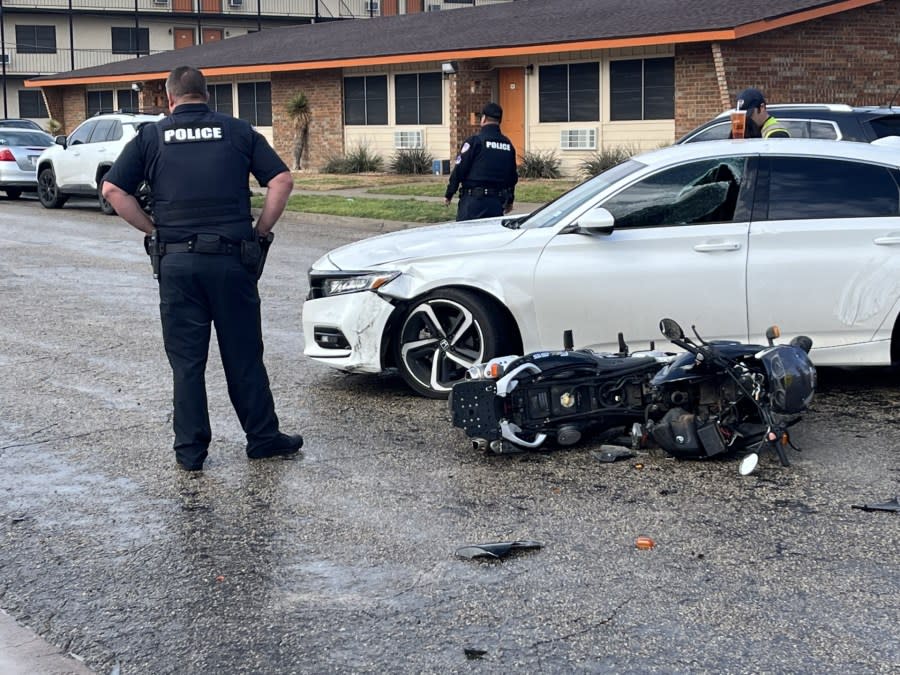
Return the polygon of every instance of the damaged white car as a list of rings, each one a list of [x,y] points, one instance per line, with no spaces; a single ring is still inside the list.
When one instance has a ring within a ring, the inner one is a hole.
[[[471,366],[495,356],[561,348],[564,330],[573,330],[576,347],[616,352],[620,330],[632,349],[644,349],[657,338],[659,318],[673,315],[703,327],[705,338],[760,342],[768,326],[778,324],[785,335],[805,334],[813,339],[812,360],[818,365],[886,365],[900,360],[900,159],[895,148],[802,139],[746,139],[675,146],[638,156],[580,185],[532,214],[441,225],[391,233],[338,248],[317,261],[310,271],[310,293],[302,309],[306,356],[346,371],[376,373],[395,367],[415,392],[444,398]]]

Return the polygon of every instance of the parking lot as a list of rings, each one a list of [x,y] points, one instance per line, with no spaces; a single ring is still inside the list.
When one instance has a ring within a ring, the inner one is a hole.
[[[396,376],[342,375],[303,357],[300,316],[310,264],[332,247],[404,225],[296,214],[281,220],[261,288],[267,363],[282,427],[307,438],[300,459],[248,462],[214,346],[207,378],[214,440],[202,475],[178,472],[171,447],[171,374],[162,348],[155,286],[139,235],[118,218],[101,215],[93,200],[50,212],[25,199],[0,202],[0,540],[0,608],[98,673],[550,672],[896,672],[900,665],[900,514],[853,509],[851,505],[888,501],[900,492],[896,375],[885,371],[823,370],[814,408],[794,431],[793,467],[783,468],[769,457],[752,477],[739,477],[735,462],[678,462],[651,451],[612,465],[598,462],[590,440],[566,451],[500,456],[477,453],[450,423],[446,402],[416,398]],[[454,551],[465,544],[532,539],[542,547],[493,561],[462,559]],[[654,539],[651,551],[634,547],[638,535]]]

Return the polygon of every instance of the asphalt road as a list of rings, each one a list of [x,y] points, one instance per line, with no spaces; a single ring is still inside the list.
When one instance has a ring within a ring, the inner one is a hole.
[[[786,469],[768,459],[753,477],[739,477],[735,462],[679,462],[648,452],[631,461],[603,464],[594,459],[595,443],[551,453],[498,456],[477,453],[450,424],[447,404],[413,397],[396,378],[340,374],[303,358],[299,322],[308,266],[327,249],[384,230],[380,223],[292,216],[280,223],[262,286],[267,363],[283,429],[303,432],[307,441],[300,459],[247,462],[241,429],[230,407],[217,354],[212,348],[208,376],[213,442],[204,473],[188,476],[175,468],[170,435],[171,375],[162,349],[155,286],[137,233],[115,217],[104,217],[88,202],[51,212],[26,200],[0,203],[0,609],[97,673],[551,672],[888,673],[900,669],[900,514],[854,510],[850,505],[885,501],[900,493],[896,378],[887,372],[825,371],[814,408],[793,434],[802,451]],[[454,551],[467,543],[535,539],[543,547],[491,562],[460,559]],[[653,537],[653,550],[636,550],[635,537]]]

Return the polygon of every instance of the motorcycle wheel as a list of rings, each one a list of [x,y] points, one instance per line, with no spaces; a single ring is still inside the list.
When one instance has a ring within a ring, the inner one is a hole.
[[[426,295],[412,303],[404,314],[392,341],[393,356],[403,380],[418,394],[431,398],[447,398],[454,384],[464,379],[467,368],[501,354],[503,330],[487,309],[484,302],[471,293],[454,289],[443,289]]]

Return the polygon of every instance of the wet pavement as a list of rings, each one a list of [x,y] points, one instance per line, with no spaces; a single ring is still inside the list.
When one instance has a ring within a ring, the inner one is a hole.
[[[611,464],[596,461],[597,442],[562,451],[497,457],[476,452],[450,423],[446,403],[416,398],[394,376],[343,375],[303,358],[299,315],[310,263],[335,245],[404,225],[296,214],[281,221],[261,288],[268,366],[282,427],[307,437],[299,459],[249,462],[243,454],[244,438],[230,405],[214,345],[207,378],[214,440],[202,475],[177,471],[171,449],[171,380],[161,343],[155,286],[137,232],[85,202],[50,213],[32,201],[0,202],[0,548],[0,608],[63,653],[75,655],[96,673],[549,672],[895,672],[900,666],[900,514],[854,510],[851,504],[885,501],[900,492],[896,374],[826,370],[814,409],[794,431],[793,467],[782,468],[768,458],[752,477],[740,478],[735,462],[679,462],[654,452]],[[459,558],[454,551],[467,544],[532,539],[543,545],[499,560]],[[636,549],[637,536],[653,537],[654,549]]]

